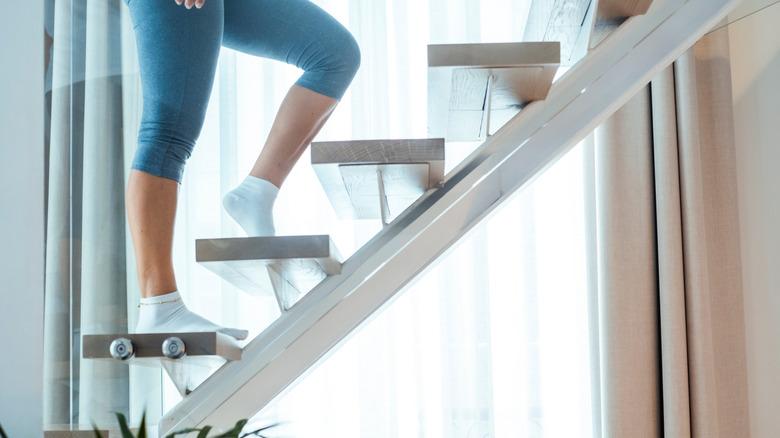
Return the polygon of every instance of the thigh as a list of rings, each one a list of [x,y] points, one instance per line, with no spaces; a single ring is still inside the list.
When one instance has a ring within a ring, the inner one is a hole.
[[[338,21],[312,2],[305,0],[243,0],[225,2],[225,25],[223,45],[253,55],[282,61],[306,70],[318,69],[319,65],[330,53],[353,43],[352,36]]]
[[[151,127],[165,135],[190,137],[193,142],[201,129],[214,78],[224,27],[224,0],[208,0],[202,9],[190,9],[176,5],[174,0],[128,0],[136,37],[143,93],[143,107],[142,130]]]

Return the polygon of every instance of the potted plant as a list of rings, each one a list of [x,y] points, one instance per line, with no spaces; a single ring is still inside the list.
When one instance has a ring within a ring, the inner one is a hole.
[[[267,438],[264,433],[280,425],[279,423],[274,424],[249,432],[241,434],[248,421],[244,419],[237,421],[231,430],[215,435],[208,435],[212,432],[213,426],[205,426],[201,428],[190,428],[177,431],[168,434],[165,438],[173,438],[197,433],[196,438],[245,438],[250,437]],[[142,417],[137,436],[133,433],[128,424],[126,417],[120,413],[116,413],[119,428],[123,438],[147,438],[145,413]],[[96,438],[104,438],[95,426],[94,428]],[[2,435],[2,430],[0,428],[0,438],[9,438]]]

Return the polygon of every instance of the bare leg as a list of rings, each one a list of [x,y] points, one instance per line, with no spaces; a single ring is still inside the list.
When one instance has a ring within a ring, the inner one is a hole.
[[[173,180],[156,176],[133,169],[130,176],[126,199],[126,206],[129,224],[136,255],[141,297],[157,296],[176,291],[177,287],[173,269],[172,254],[172,247],[175,216],[179,184]]]
[[[228,213],[242,228],[248,236],[271,236],[276,235],[273,217],[273,206],[279,189],[300,157],[327,120],[339,101],[295,84],[288,92],[279,109],[265,145],[250,174],[241,184],[223,197],[223,206]]]
[[[255,177],[264,179],[271,182],[277,187],[281,186],[297,161],[327,120],[337,104],[337,100],[315,92],[295,84],[289,91],[281,105],[265,145],[250,174]]]
[[[221,332],[240,340],[248,336],[248,331],[222,327],[188,310],[182,301],[178,292],[172,262],[172,245],[179,184],[173,180],[152,175],[141,171],[133,170],[130,176],[126,199],[128,219],[136,255],[142,306],[140,310],[135,333],[216,331]],[[145,300],[158,300],[144,305]]]

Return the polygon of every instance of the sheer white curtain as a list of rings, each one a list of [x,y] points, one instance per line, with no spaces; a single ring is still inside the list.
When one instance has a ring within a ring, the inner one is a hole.
[[[528,190],[522,193],[456,247],[285,396],[255,419],[260,424],[277,420],[289,421],[286,431],[295,436],[381,437],[410,436],[475,437],[479,436],[590,437],[592,431],[583,176],[583,152],[578,148]],[[322,0],[317,2],[353,31],[363,50],[363,64],[354,84],[318,140],[426,137],[426,43],[521,40],[530,0]],[[248,297],[193,262],[195,238],[241,235],[220,207],[220,196],[239,182],[249,170],[272,123],[277,106],[299,72],[291,67],[226,51],[222,55],[217,79],[204,130],[185,175],[176,232],[175,255],[180,288],[188,303],[196,311],[222,323],[249,328],[256,335],[278,315],[273,298]],[[377,221],[338,221],[309,164],[306,153],[282,190],[275,217],[279,234],[331,233],[345,258],[381,228]],[[448,144],[449,169],[473,149],[474,144]],[[171,406],[179,397],[167,387],[164,405]]]

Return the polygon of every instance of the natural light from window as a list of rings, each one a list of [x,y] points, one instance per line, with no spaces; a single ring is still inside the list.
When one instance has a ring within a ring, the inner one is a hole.
[[[291,390],[252,421],[258,424],[286,421],[282,435],[301,437],[591,437],[591,359],[589,354],[588,299],[584,205],[584,148],[580,145],[525,191],[514,196],[420,277]],[[426,43],[521,41],[530,0],[392,1],[326,0],[317,2],[353,31],[363,51],[362,67],[352,87],[318,140],[335,140],[426,137],[427,113]],[[241,236],[236,225],[218,208],[220,197],[247,173],[273,120],[277,106],[299,73],[293,68],[223,50],[205,127],[186,172],[176,230],[175,258],[180,287],[194,311],[226,324],[248,328],[256,336],[279,315],[273,297],[249,297],[194,263],[195,238]],[[309,164],[308,152],[293,172],[278,199],[275,215],[278,234],[331,234],[344,258],[349,256],[382,228],[378,221],[339,221]],[[479,144],[455,143],[447,145],[447,169],[453,168]],[[165,385],[163,406],[169,410],[180,398],[171,384]]]

